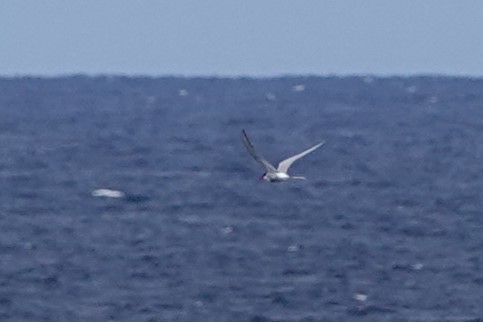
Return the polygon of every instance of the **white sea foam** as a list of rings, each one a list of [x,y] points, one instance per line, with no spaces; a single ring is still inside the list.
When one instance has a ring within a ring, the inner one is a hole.
[[[270,101],[275,101],[276,99],[276,95],[270,92],[265,94],[265,98]]]
[[[416,93],[417,91],[417,87],[413,85],[406,87],[406,92],[412,94]]]
[[[221,229],[221,233],[224,235],[227,235],[233,232],[233,227],[231,226],[226,226]]]
[[[374,78],[370,76],[367,76],[363,78],[363,82],[366,84],[372,84],[374,82]]]
[[[354,299],[360,302],[365,302],[367,300],[368,296],[369,295],[361,293],[357,293],[353,295]]]
[[[92,192],[92,196],[97,197],[116,198],[121,198],[125,196],[124,192],[116,190],[107,189],[105,188],[100,188],[102,189],[97,189]]]
[[[299,245],[295,244],[288,246],[287,251],[290,252],[297,252],[299,249],[300,248]]]
[[[431,96],[428,101],[430,102],[428,103],[434,104],[438,103],[438,97],[436,96]]]

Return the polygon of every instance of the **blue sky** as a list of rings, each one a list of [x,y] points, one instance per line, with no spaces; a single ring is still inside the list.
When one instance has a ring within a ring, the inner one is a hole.
[[[80,0],[5,0],[0,2],[0,75],[41,75],[50,76],[76,73],[97,74],[220,76],[274,76],[288,74],[313,74],[317,75],[338,74],[365,74],[388,75],[437,74],[483,76],[483,1],[473,0],[338,0],[300,0],[296,1],[282,0],[186,0],[158,1]]]

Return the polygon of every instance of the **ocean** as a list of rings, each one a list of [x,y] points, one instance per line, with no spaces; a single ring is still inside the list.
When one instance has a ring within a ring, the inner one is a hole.
[[[483,79],[444,77],[345,77],[213,78],[91,76],[78,75],[54,78],[24,77],[0,78],[0,321],[9,321],[355,321],[483,321]],[[255,148],[274,164],[323,140],[326,145],[294,163],[289,173],[308,178],[273,184],[258,180],[265,170],[249,156],[241,141],[241,130],[245,128]]]

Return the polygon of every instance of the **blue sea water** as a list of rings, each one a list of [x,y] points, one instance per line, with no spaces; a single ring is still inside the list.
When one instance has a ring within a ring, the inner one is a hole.
[[[295,77],[259,79],[77,77],[0,79],[0,321],[481,321],[483,317],[483,80],[445,77],[372,78],[368,77]],[[263,169],[251,159],[240,141],[241,130],[245,128],[256,148],[273,164],[325,139],[326,145],[295,163],[290,171],[309,180],[272,184],[258,181]],[[123,192],[120,198],[96,197],[91,193],[100,188]]]

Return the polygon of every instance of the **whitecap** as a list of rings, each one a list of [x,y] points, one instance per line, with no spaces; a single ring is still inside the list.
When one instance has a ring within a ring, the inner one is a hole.
[[[121,191],[108,189],[104,188],[100,188],[102,189],[97,189],[92,192],[92,196],[97,197],[116,198],[121,198],[125,196],[125,193]]]
[[[361,293],[358,293],[354,294],[353,298],[358,301],[361,302],[365,302],[367,300],[368,296],[369,295]]]

